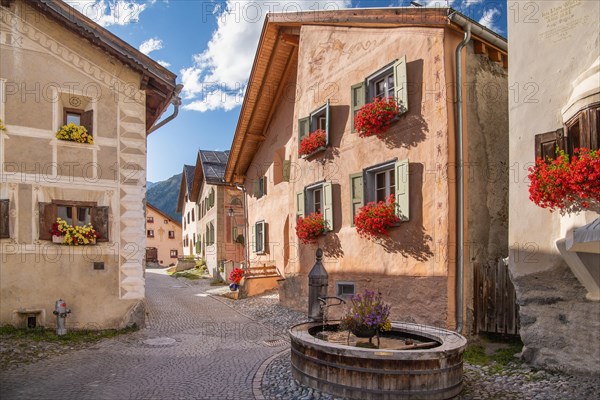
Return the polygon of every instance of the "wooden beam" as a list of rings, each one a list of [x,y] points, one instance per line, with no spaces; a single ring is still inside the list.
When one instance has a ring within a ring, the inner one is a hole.
[[[502,58],[503,68],[506,69],[508,69],[508,55],[504,55],[503,53]]]
[[[258,142],[262,142],[266,140],[266,138],[264,135],[260,134],[251,133],[247,133],[247,135],[248,139],[253,140]]]
[[[144,74],[142,77],[140,84],[140,90],[145,90],[147,89],[150,77],[149,76]]]
[[[502,53],[499,51],[495,49],[491,48],[488,49],[488,53],[490,60],[491,60],[495,62],[502,62]]]
[[[298,50],[295,47],[288,56],[284,70],[280,80],[274,100],[271,105],[266,122],[264,128],[264,133],[268,130],[276,108],[279,104],[280,99],[283,94],[283,90],[289,74],[293,59]]]
[[[486,54],[486,48],[485,44],[479,41],[474,41],[474,53],[477,54]]]
[[[293,35],[285,33],[282,33],[281,36],[281,40],[285,43],[289,44],[293,46],[299,46],[299,39],[300,39],[299,35]]]

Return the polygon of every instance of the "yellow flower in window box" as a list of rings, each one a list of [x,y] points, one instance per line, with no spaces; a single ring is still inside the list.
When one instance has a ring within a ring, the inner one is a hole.
[[[2,119],[0,119],[0,131],[6,131],[6,128],[3,123]]]
[[[92,144],[94,143],[93,136],[89,134],[87,130],[84,126],[80,126],[71,122],[68,124],[63,126],[58,130],[56,134],[56,138],[60,140],[75,141],[73,142]]]

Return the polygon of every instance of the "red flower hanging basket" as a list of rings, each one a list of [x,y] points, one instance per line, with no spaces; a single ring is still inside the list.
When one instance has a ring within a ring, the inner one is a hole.
[[[326,144],[326,133],[323,129],[318,129],[302,139],[300,143],[299,150],[299,156],[308,156],[320,149],[325,148]]]
[[[529,178],[531,182],[529,190],[530,200],[540,207],[554,211],[558,210],[561,214],[574,213],[586,210],[593,210],[600,213],[600,156],[597,151],[582,148],[575,149],[573,158],[559,150],[557,158],[551,161],[545,161],[540,158],[536,159],[536,165],[529,169]]]
[[[379,237],[388,235],[388,228],[396,225],[401,222],[400,218],[396,215],[396,208],[395,199],[392,194],[386,201],[374,202],[369,203],[358,210],[358,212],[355,216],[354,221],[357,231],[361,237],[371,240]]]
[[[309,244],[316,243],[318,237],[324,233],[326,229],[326,226],[323,215],[320,213],[313,213],[306,217],[299,217],[297,221],[296,228],[296,234],[297,236],[303,244]]]
[[[392,96],[386,99],[375,98],[373,102],[367,104],[360,109],[355,116],[354,123],[355,129],[359,134],[360,137],[379,136],[386,133],[394,119],[398,116],[399,110],[398,104]]]

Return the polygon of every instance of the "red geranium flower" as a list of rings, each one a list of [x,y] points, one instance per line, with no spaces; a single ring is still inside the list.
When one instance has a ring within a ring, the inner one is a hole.
[[[326,146],[326,133],[323,129],[318,129],[302,139],[300,143],[299,150],[299,156],[308,155],[314,152],[318,149]]]
[[[357,231],[360,236],[371,240],[384,235],[388,235],[388,229],[402,221],[396,214],[396,207],[394,194],[387,199],[387,202],[381,201],[377,203],[371,202],[360,208],[355,216],[354,221]]]
[[[297,236],[303,244],[307,244],[316,243],[317,238],[324,232],[326,228],[324,218],[321,213],[313,213],[308,216],[304,218],[300,216],[297,221],[296,230],[296,234]]]
[[[359,110],[355,116],[354,123],[355,128],[360,137],[367,137],[375,135],[379,136],[387,132],[393,120],[398,116],[399,110],[398,104],[392,96],[386,99],[375,98],[373,102],[365,105]]]

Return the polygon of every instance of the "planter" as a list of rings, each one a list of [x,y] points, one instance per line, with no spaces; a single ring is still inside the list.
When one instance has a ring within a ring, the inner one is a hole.
[[[232,291],[237,291],[239,287],[239,285],[234,283],[232,283],[229,285],[229,289]]]
[[[351,330],[352,333],[357,337],[370,339],[377,334],[377,329],[366,325],[363,325],[358,327]]]
[[[52,238],[52,242],[56,244],[62,244],[64,240],[64,236],[59,236],[53,235]]]
[[[307,159],[326,150],[326,147],[322,146],[323,147],[320,147],[308,154],[300,155],[300,158],[303,159]]]

